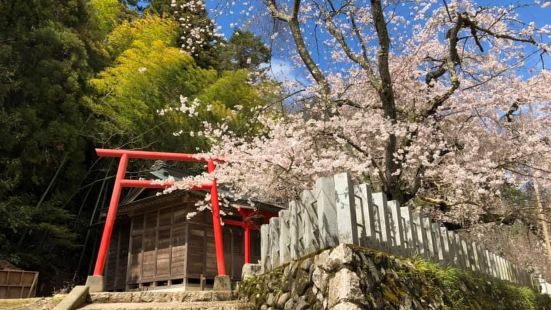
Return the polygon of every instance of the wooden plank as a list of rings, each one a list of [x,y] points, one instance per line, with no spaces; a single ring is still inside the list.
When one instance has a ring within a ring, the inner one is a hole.
[[[207,279],[213,279],[217,274],[216,258],[216,254],[214,240],[214,233],[212,228],[212,224],[204,225],[205,233],[205,244],[206,242],[205,250],[206,254],[205,256],[206,260],[204,268],[205,271],[204,274]]]
[[[129,241],[127,257],[126,281],[126,283],[125,287],[128,292],[129,288],[129,284],[131,276],[132,260],[132,254],[131,252],[133,248],[133,240],[132,236],[134,227],[134,218],[131,218],[130,224],[129,237]]]
[[[0,285],[3,285],[8,283],[7,278],[8,280],[8,272],[10,271],[4,270],[0,270]]]
[[[115,284],[115,291],[122,291],[126,290],[126,276],[128,268],[128,261],[127,261],[129,249],[130,233],[130,223],[125,221],[124,225],[121,225],[121,233],[120,237],[121,239],[119,251],[120,255],[120,264],[117,270],[118,278],[117,276],[118,281]]]
[[[19,285],[21,286],[20,291],[19,298],[23,298],[24,291],[24,287],[22,286],[23,284],[23,274],[21,274],[19,281]]]
[[[169,277],[173,276],[172,275],[172,242],[173,238],[174,222],[174,209],[172,209],[172,211],[170,214],[170,223],[169,250],[168,266],[169,268]]]
[[[158,231],[157,249],[156,270],[156,277],[166,277],[170,276],[170,246],[171,240],[170,238],[172,229],[168,228],[163,228]]]
[[[27,298],[33,297],[35,296],[36,286],[38,278],[38,272],[35,272],[33,279],[33,281],[27,295]]]
[[[144,244],[145,224],[146,218],[145,213],[141,222],[143,226],[141,238],[141,244],[140,251],[141,249],[140,262],[140,274],[138,278],[139,282],[141,283],[141,281],[143,278],[143,270],[144,250]],[[140,283],[140,289],[142,286]]]
[[[205,249],[205,234],[204,230],[202,226],[194,223],[188,223],[188,241],[187,245],[188,249],[186,263],[187,267],[185,272],[190,276],[198,276],[203,273],[204,264],[204,260],[206,259],[204,251]]]
[[[157,279],[158,271],[157,273],[158,259],[158,251],[159,237],[158,239],[159,231],[159,224],[160,210],[162,209],[158,209],[156,213],[156,217],[155,222],[156,225],[155,230],[155,244],[154,257],[153,270],[154,278]],[[153,284],[154,288],[156,286],[156,282],[154,282]]]

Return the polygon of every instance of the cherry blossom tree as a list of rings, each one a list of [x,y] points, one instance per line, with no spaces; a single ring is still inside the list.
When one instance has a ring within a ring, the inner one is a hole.
[[[507,186],[518,186],[536,180],[544,187],[551,185],[550,121],[551,73],[545,69],[551,26],[522,22],[517,11],[524,6],[489,7],[479,6],[473,1],[299,1],[264,0],[261,7],[278,25],[278,32],[286,32],[291,41],[285,47],[294,46],[292,58],[309,73],[312,82],[293,100],[299,107],[295,112],[275,117],[268,108],[258,111],[259,119],[264,125],[264,134],[253,138],[235,136],[219,124],[205,124],[205,133],[213,142],[212,154],[227,157],[228,163],[217,172],[220,180],[240,194],[278,201],[284,200],[311,186],[316,177],[349,170],[358,181],[366,182],[402,203],[439,205],[449,211],[445,216],[457,220],[477,221],[480,215],[501,205],[501,190]]]
[[[269,105],[257,111],[258,118],[250,121],[263,123],[262,135],[246,137],[233,134],[225,124],[205,123],[205,135],[212,143],[211,155],[224,157],[228,161],[217,170],[217,178],[236,195],[282,202],[297,196],[302,190],[311,188],[316,178],[344,171],[349,171],[358,182],[366,182],[399,202],[413,206],[437,206],[429,209],[433,217],[464,226],[486,220],[489,214],[498,214],[498,221],[503,221],[510,209],[506,207],[504,192],[512,188],[538,187],[551,189],[551,73],[545,66],[550,46],[551,26],[524,22],[517,13],[526,5],[494,7],[482,6],[471,0],[458,1],[304,0],[266,0],[238,4],[246,16],[270,18],[273,22],[273,47],[282,49],[309,74],[310,83],[298,92],[295,84],[288,88],[292,99],[285,97],[290,113],[274,113]],[[537,217],[543,229],[548,227],[543,208],[540,202]],[[221,14],[232,11],[232,2],[225,2]],[[195,107],[179,109],[194,114]]]

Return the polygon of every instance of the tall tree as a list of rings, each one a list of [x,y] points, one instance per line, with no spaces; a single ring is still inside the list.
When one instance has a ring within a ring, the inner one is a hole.
[[[261,38],[248,31],[239,30],[235,30],[229,40],[225,43],[224,47],[219,49],[220,53],[219,70],[227,70],[246,69],[250,71],[258,71],[261,64],[266,64],[270,61],[271,55],[270,49],[262,42]]]
[[[240,183],[250,193],[278,197],[295,194],[294,189],[301,190],[317,176],[346,170],[382,189],[392,198],[404,203],[421,200],[436,205],[445,204],[456,218],[475,221],[493,204],[500,205],[500,189],[503,184],[519,184],[526,181],[526,169],[532,167],[541,173],[540,182],[549,180],[549,153],[549,104],[551,96],[547,86],[551,77],[548,70],[530,66],[529,57],[541,55],[545,57],[549,44],[549,26],[519,23],[515,7],[479,7],[474,1],[426,3],[401,6],[401,2],[383,5],[382,1],[308,2],[297,0],[288,5],[285,1],[265,0],[265,10],[289,32],[291,40],[281,47],[287,51],[290,44],[295,46],[290,54],[305,68],[313,82],[299,100],[305,105],[304,113],[290,116],[269,124],[270,134],[249,144],[239,139],[232,142],[225,139],[218,151],[234,157],[244,156],[248,160],[238,160],[231,169],[242,170],[250,184]],[[265,161],[261,154],[274,154],[274,161]],[[266,175],[247,175],[253,171],[266,171]]]
[[[71,211],[65,204],[84,173],[86,142],[82,135],[88,117],[83,104],[88,78],[92,76],[94,70],[89,62],[101,62],[90,58],[99,56],[91,50],[91,38],[88,31],[90,17],[86,1],[82,0],[63,1],[0,1],[0,63],[2,84],[0,88],[0,216],[0,258],[5,258],[26,268],[38,268],[45,278],[62,270],[67,266],[65,253],[70,253],[74,246],[75,234],[68,226],[68,221],[72,216]]]

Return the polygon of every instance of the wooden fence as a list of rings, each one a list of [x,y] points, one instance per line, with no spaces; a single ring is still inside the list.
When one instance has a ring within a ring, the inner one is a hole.
[[[38,274],[38,272],[25,271],[17,270],[0,270],[0,299],[25,298],[34,297],[36,293],[36,289]]]
[[[431,260],[445,265],[454,266],[479,272],[517,284],[534,288],[543,293],[551,293],[551,284],[513,264],[503,257],[484,249],[475,242],[468,241],[456,233],[405,207],[401,207],[397,201],[388,201],[383,193],[373,193],[367,184],[354,185],[347,173],[318,179],[313,190],[303,191],[300,200],[290,202],[287,210],[280,211],[278,218],[271,218],[269,224],[261,225],[261,267],[266,271],[285,263],[324,248],[333,247],[339,244],[356,244],[385,251],[396,255],[409,256],[419,255]]]

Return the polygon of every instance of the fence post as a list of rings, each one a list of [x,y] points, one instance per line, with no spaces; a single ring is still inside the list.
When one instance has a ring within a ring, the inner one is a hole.
[[[503,280],[507,280],[506,275],[506,273],[503,258],[500,256],[496,256],[498,257],[498,261],[500,269],[501,279]]]
[[[354,191],[351,179],[349,173],[342,173],[334,176],[336,196],[337,224],[338,239],[340,244],[359,244],[356,221],[356,209],[354,205]]]
[[[496,266],[497,276],[500,279],[502,279],[502,272],[500,264],[499,257],[498,255],[494,254],[494,262]]]
[[[280,243],[279,236],[279,218],[275,217],[271,217],[269,221],[270,235],[270,239],[271,245],[270,243],[271,252],[270,257],[271,255],[271,267],[274,268],[278,266],[279,266],[280,261],[279,252],[279,241]]]
[[[495,272],[495,265],[493,262],[493,260],[492,253],[487,250],[485,250],[488,266],[488,273],[490,276],[497,277],[496,273]]]
[[[303,211],[302,214],[303,229],[303,233],[304,253],[301,254],[305,255],[311,253],[317,250],[319,247],[317,235],[318,235],[317,215],[316,208],[316,200],[312,191],[303,191],[301,198],[301,203]]]
[[[289,215],[289,210],[279,210],[280,225],[279,248],[280,260],[280,264],[286,263],[290,261],[290,238]]]
[[[415,240],[416,234],[416,229],[413,223],[412,215],[409,207],[400,207],[402,220],[402,226],[404,230],[404,234],[405,248],[408,255],[416,255],[417,244]]]
[[[387,203],[385,193],[380,192],[372,194],[373,201],[376,207],[378,215],[380,234],[381,232],[382,248],[385,249],[390,250],[392,245],[390,229],[390,223],[388,211],[387,207]]]
[[[442,246],[444,262],[449,265],[453,265],[453,254],[451,253],[450,242],[448,234],[448,231],[446,227],[440,227],[440,234],[442,242]]]
[[[431,222],[429,218],[423,216],[422,218],[421,216],[421,222],[423,227],[426,234],[426,237],[428,249],[427,258],[432,259],[438,259],[437,252],[435,249],[435,239],[432,230]]]
[[[260,226],[261,238],[261,262],[262,268],[264,273],[267,272],[271,269],[271,264],[270,253],[271,255],[270,246],[271,241],[270,238],[269,231],[269,226],[268,224],[264,224]]]
[[[459,265],[463,268],[467,268],[467,264],[465,258],[464,251],[462,245],[461,239],[458,233],[454,232],[453,234],[455,242],[455,244],[457,247],[457,258]]]
[[[505,270],[506,277],[508,281],[511,281],[512,280],[509,267],[509,261],[507,259],[503,258]]]
[[[484,254],[480,246],[476,243],[475,244],[476,248],[475,249],[477,254],[480,270],[481,273],[486,273],[486,264]]]
[[[443,249],[441,233],[440,229],[440,225],[436,223],[432,223],[431,225],[432,231],[434,238],[436,254],[436,259],[439,261],[444,261],[444,253]]]
[[[504,272],[505,278],[507,281],[511,281],[510,280],[508,268],[508,261],[506,259],[502,257],[503,267],[504,265]]]
[[[478,251],[477,247],[476,242],[471,242],[471,249],[473,254],[474,262],[474,270],[477,271],[481,271],[480,261],[479,260]]]
[[[359,228],[358,235],[360,239],[360,244],[364,246],[374,247],[377,245],[377,241],[375,229],[374,206],[371,197],[371,191],[370,187],[366,184],[360,184],[354,188],[356,200],[355,201],[356,210],[357,222]]]
[[[454,265],[459,266],[463,266],[463,264],[461,258],[461,246],[456,232],[454,231],[450,231],[449,230],[448,235],[450,239],[450,245],[451,251],[453,255],[453,261]]]
[[[393,240],[394,251],[400,255],[404,255],[406,251],[404,248],[404,230],[402,226],[402,222],[401,209],[398,202],[394,200],[387,202],[387,206],[390,212],[391,220],[392,218],[391,224],[392,223],[391,227]]]
[[[416,211],[412,213],[413,224],[415,225],[415,226],[417,250],[417,254],[422,255],[426,257],[427,255],[428,249],[426,235],[424,228],[422,224],[421,219],[419,212]]]
[[[298,231],[299,221],[297,215],[297,206],[295,201],[291,201],[289,204],[289,223],[290,245],[290,257],[292,261],[300,257],[299,250],[299,246]]]
[[[336,220],[337,215],[336,206],[336,197],[334,181],[333,177],[324,177],[316,180],[315,187],[315,196],[317,203],[318,224],[320,247],[322,249],[335,246],[338,244],[338,240]]]
[[[460,241],[462,252],[462,254],[464,258],[465,264],[465,266],[467,269],[471,269],[471,264],[469,256],[468,245],[467,247],[467,242],[461,238],[460,237]]]

